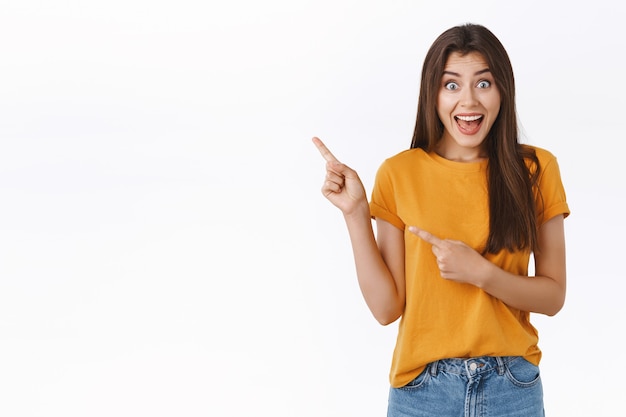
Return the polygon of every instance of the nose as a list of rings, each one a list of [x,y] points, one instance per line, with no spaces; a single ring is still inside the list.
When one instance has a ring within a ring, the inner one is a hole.
[[[461,91],[460,105],[468,107],[473,106],[477,104],[476,92],[475,92],[474,88],[466,88]]]

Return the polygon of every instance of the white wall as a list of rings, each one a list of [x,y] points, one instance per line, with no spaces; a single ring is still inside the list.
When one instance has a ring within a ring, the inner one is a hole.
[[[357,287],[347,235],[339,212],[319,194],[325,165],[309,139],[318,134],[338,157],[358,170],[368,190],[381,160],[409,146],[414,120],[420,67],[428,46],[447,27],[470,21],[484,24],[495,32],[508,50],[517,74],[519,112],[527,142],[547,148],[558,156],[572,214],[567,220],[569,287],[566,308],[554,318],[535,317],[545,355],[542,364],[547,413],[551,416],[617,416],[625,385],[611,358],[621,353],[626,306],[622,301],[624,221],[620,211],[625,202],[621,148],[624,139],[622,6],[612,1],[445,2],[336,0],[288,1],[111,0],[107,1],[0,0],[0,416],[24,416],[383,416],[386,409],[388,371],[396,328],[379,326],[367,310]]]

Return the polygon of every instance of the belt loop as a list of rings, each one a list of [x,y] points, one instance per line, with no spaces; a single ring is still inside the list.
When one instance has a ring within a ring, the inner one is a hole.
[[[437,374],[438,362],[440,361],[435,361],[429,364],[429,369],[431,376],[436,376]]]
[[[499,356],[497,356],[496,359],[497,363],[497,367],[498,375],[502,376],[505,372],[505,364],[503,358]]]

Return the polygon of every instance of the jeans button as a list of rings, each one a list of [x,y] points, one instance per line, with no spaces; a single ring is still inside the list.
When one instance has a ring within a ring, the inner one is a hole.
[[[475,371],[477,368],[477,364],[473,362],[469,365],[469,369],[472,371]]]

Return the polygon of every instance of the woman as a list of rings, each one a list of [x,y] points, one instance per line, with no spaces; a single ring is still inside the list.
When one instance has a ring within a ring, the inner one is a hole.
[[[544,416],[543,395],[538,366],[541,357],[537,332],[530,322],[530,312],[553,315],[563,307],[566,289],[564,218],[570,215],[555,156],[543,149],[520,144],[516,119],[514,78],[508,55],[498,39],[484,26],[469,24],[450,28],[437,38],[426,55],[423,66],[416,124],[411,148],[385,160],[378,171],[370,202],[356,172],[338,161],[318,138],[312,139],[328,163],[322,193],[343,212],[351,240],[359,284],[366,302],[376,319],[384,326],[401,318],[391,369],[388,416]],[[535,276],[527,276],[531,253],[535,261]],[[376,237],[373,232],[371,218],[376,218]]]

